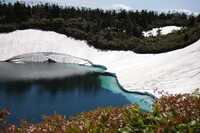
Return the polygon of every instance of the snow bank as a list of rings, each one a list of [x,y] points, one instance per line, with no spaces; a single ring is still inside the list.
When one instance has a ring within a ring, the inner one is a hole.
[[[0,61],[3,61],[15,56],[23,54],[38,52],[49,52],[62,53],[73,56],[90,60],[95,64],[100,64],[105,66],[109,69],[107,71],[111,72],[116,73],[120,84],[128,91],[133,91],[148,92],[154,94],[153,89],[165,90],[166,91],[173,94],[190,92],[199,87],[200,87],[200,40],[193,44],[183,49],[161,54],[147,54],[143,55],[134,53],[130,51],[98,51],[98,50],[88,46],[85,41],[81,41],[75,40],[64,35],[53,32],[42,31],[36,30],[24,30],[22,31],[16,31],[11,33],[5,34],[0,34]]]
[[[143,35],[146,37],[153,36],[157,36],[158,32],[158,30],[160,30],[160,34],[163,35],[165,35],[171,33],[173,31],[180,30],[181,28],[182,27],[172,26],[165,26],[167,27],[155,28],[151,29],[153,30],[147,31],[145,32],[144,30]]]
[[[52,62],[63,63],[67,63],[83,65],[93,65],[91,61],[83,59],[68,55],[64,54],[48,52],[36,52],[38,53],[34,53],[24,54],[10,58],[11,59],[6,60],[6,62],[21,63],[26,63],[41,62],[45,63],[46,62],[50,63]]]

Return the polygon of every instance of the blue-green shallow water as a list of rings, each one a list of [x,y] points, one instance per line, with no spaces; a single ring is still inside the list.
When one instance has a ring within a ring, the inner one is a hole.
[[[148,96],[136,94],[128,93],[124,91],[118,86],[116,78],[112,76],[105,74],[103,69],[96,67],[81,66],[77,65],[52,63],[52,64],[43,63],[31,64],[18,64],[0,62],[0,109],[7,107],[11,110],[11,114],[8,118],[8,123],[18,123],[21,118],[25,119],[29,122],[33,122],[33,123],[42,121],[41,114],[50,115],[55,112],[66,115],[68,117],[77,113],[81,113],[83,111],[87,111],[96,109],[99,107],[117,106],[121,106],[132,103],[138,103],[143,110],[148,110],[150,105],[152,104],[152,98]],[[146,99],[147,103],[141,101],[142,99]]]

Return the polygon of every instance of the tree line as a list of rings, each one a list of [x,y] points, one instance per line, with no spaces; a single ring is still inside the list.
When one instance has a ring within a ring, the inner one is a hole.
[[[142,47],[146,46],[146,41],[147,39],[143,37],[142,32],[143,31],[149,30],[155,27],[160,27],[169,25],[173,25],[185,27],[189,27],[190,29],[198,27],[200,20],[200,15],[196,16],[192,15],[189,16],[185,13],[172,12],[164,13],[158,13],[154,11],[141,10],[131,11],[122,10],[118,11],[114,10],[108,10],[84,8],[66,7],[60,6],[57,4],[42,3],[34,5],[29,5],[23,2],[10,3],[0,2],[0,32],[8,32],[13,31],[17,29],[23,29],[34,28],[44,30],[49,30],[64,34],[73,37],[77,39],[86,40],[88,44],[100,49],[105,50],[109,49],[114,50],[132,50],[136,52],[143,53],[150,53],[154,52],[158,53],[163,51],[169,51],[168,47],[164,50],[153,50],[149,47],[145,52]],[[193,42],[200,38],[195,31],[196,38],[191,41]]]

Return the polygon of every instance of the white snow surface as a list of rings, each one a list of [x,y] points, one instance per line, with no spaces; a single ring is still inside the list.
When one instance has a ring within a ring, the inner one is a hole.
[[[163,90],[172,94],[183,93],[190,93],[195,89],[200,87],[200,40],[189,46],[182,49],[166,53],[158,54],[137,54],[133,52],[129,51],[101,51],[87,45],[86,41],[81,41],[73,39],[64,35],[53,32],[47,31],[34,30],[30,29],[30,30],[15,31],[11,33],[4,34],[0,34],[0,61],[3,61],[15,56],[23,54],[38,52],[50,52],[61,53],[77,57],[86,59],[91,61],[95,64],[100,64],[105,66],[109,69],[107,71],[111,72],[116,73],[119,82],[126,90],[131,91],[149,92],[159,97],[159,95],[153,91],[154,89]]]
[[[147,31],[145,32],[144,30],[143,35],[146,37],[154,36],[157,36],[158,32],[158,30],[160,30],[161,35],[165,35],[177,30],[180,30],[181,28],[182,27],[174,26],[164,26],[166,27],[156,28],[151,29],[153,30]]]
[[[37,53],[21,54],[23,55],[16,56],[9,59],[7,61],[15,63],[32,63],[37,62],[37,63],[41,62],[46,63],[44,62],[49,62],[66,63],[75,64],[84,65],[88,65],[88,66],[92,65],[92,62],[89,61],[84,59],[79,58],[64,54],[48,52],[41,52],[43,53],[38,52]]]

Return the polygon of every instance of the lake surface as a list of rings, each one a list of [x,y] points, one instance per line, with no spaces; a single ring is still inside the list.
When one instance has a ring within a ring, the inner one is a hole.
[[[9,63],[5,62],[0,62],[0,109],[7,107],[11,110],[11,114],[8,118],[8,122],[19,123],[19,119],[25,119],[29,122],[33,122],[33,123],[42,121],[41,114],[50,115],[56,112],[61,114],[66,115],[67,118],[72,115],[86,111],[97,109],[98,107],[121,106],[128,104],[134,103],[138,103],[143,110],[148,110],[150,105],[153,103],[152,98],[148,96],[136,94],[128,93],[122,90],[119,86],[115,77],[109,75],[105,73],[103,69],[94,67],[69,64],[49,63],[20,64]],[[148,102],[140,102],[143,98]]]

